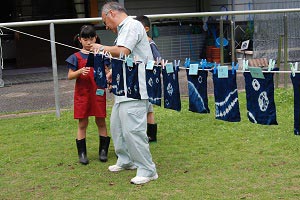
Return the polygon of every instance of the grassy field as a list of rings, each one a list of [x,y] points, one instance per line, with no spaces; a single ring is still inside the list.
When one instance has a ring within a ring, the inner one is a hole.
[[[75,142],[75,136],[77,121],[73,120],[72,111],[64,111],[59,119],[54,113],[28,116],[19,118],[0,119],[1,132],[0,151],[0,199],[300,199],[300,159],[299,152],[300,137],[294,136],[293,131],[293,95],[292,90],[277,89],[275,93],[278,126],[259,125],[250,123],[246,116],[246,106],[245,93],[240,93],[239,97],[242,121],[238,123],[232,123],[216,120],[214,116],[214,97],[209,98],[211,114],[196,114],[188,111],[188,99],[182,98],[183,108],[181,112],[172,111],[159,107],[155,107],[156,119],[158,123],[158,142],[150,144],[152,154],[158,170],[159,179],[148,184],[137,186],[129,183],[131,178],[135,176],[135,171],[124,171],[117,173],[112,173],[107,170],[109,165],[115,164],[116,159],[112,145],[109,151],[109,161],[105,163],[98,162],[98,138],[95,126],[92,119],[88,129],[87,144],[90,164],[86,166],[78,164]]]

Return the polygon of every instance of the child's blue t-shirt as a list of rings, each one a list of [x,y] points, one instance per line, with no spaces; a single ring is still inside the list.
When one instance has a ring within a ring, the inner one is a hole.
[[[158,48],[154,41],[152,39],[149,41],[151,49],[153,55],[153,59],[156,60],[158,58],[162,56],[160,54]]]
[[[76,56],[74,55],[76,54],[73,54],[71,55],[66,59],[67,65],[68,68],[74,70],[72,71],[76,71],[78,68],[78,61]],[[88,59],[88,54],[85,54],[80,51],[81,52],[79,52],[82,58],[86,60]],[[106,57],[104,59],[104,65],[108,65],[106,66],[110,65],[110,59]]]
[[[66,60],[67,64],[67,66],[68,68],[74,70],[72,71],[76,71],[78,68],[78,62],[77,58],[75,54],[70,55]],[[85,54],[81,52],[79,52],[81,56],[83,59],[87,59],[88,58],[88,54]]]

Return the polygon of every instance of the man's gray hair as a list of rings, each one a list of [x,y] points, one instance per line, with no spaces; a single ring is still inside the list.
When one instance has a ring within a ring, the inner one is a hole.
[[[113,2],[108,2],[103,5],[102,9],[102,13],[103,13],[107,14],[109,11],[110,10],[116,10],[120,12],[124,12],[124,13],[128,14],[126,9],[125,9],[123,5],[117,2],[111,1]]]

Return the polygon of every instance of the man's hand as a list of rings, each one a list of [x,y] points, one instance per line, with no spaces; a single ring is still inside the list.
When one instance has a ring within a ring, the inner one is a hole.
[[[103,45],[95,43],[93,45],[92,43],[91,51],[95,53],[98,53],[100,51],[100,47],[103,46]]]
[[[102,44],[98,44],[94,43],[96,44],[92,44],[91,51],[95,53],[99,53],[100,49],[102,50],[100,51],[106,51],[110,53],[113,57],[119,57],[119,56],[121,52],[125,55],[129,55],[131,53],[129,49],[125,47],[121,46],[103,46]]]

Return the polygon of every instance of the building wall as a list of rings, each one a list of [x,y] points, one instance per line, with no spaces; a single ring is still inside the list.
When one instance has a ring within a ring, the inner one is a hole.
[[[201,5],[200,0],[190,0],[186,1],[178,0],[150,0],[152,1],[146,0],[124,0],[124,5],[130,15],[139,16],[137,15],[157,14],[161,14],[178,13],[199,12],[201,9]],[[103,0],[99,0],[98,2],[100,12],[101,8],[105,1]]]
[[[255,15],[254,18],[254,57],[259,58],[264,57],[270,59],[277,59],[278,53],[278,46],[280,35],[284,36],[284,13],[274,14]],[[300,20],[299,22],[300,14],[298,13],[287,13],[287,22],[288,44],[288,60],[292,62],[299,61],[300,59],[300,39],[299,34]],[[279,0],[254,0],[254,9],[277,9],[300,8],[300,0],[285,0],[287,1]],[[282,60],[283,58],[283,52],[281,48],[282,54]],[[282,46],[283,49],[283,43]]]
[[[15,39],[16,43],[16,68],[26,68],[43,67],[47,67],[52,65],[51,57],[51,53],[50,42],[38,39],[21,34],[17,34]],[[73,41],[75,35],[78,34],[79,29],[81,26],[81,24],[68,24],[64,25],[55,25],[55,40],[58,42],[73,46],[74,46]],[[50,38],[49,26],[40,26],[36,27],[29,27],[17,28],[18,30],[38,36],[45,38]],[[76,51],[76,50],[66,47],[60,45],[56,45],[57,57],[57,61],[58,65],[65,65],[65,60],[68,56]]]
[[[254,2],[254,0],[246,0],[248,1],[243,0],[210,0],[210,10],[208,11],[226,11],[226,8],[228,11],[232,11],[233,9],[232,2],[234,1],[234,10],[236,11],[249,10],[253,10]],[[254,17],[250,15],[238,15],[236,16],[235,17],[235,21],[239,22],[242,21],[248,21],[249,18]],[[231,18],[229,17],[228,17],[229,19]]]
[[[194,59],[199,59],[204,45],[205,35],[199,31],[197,33],[193,33],[194,28],[202,29],[201,21],[201,19],[194,21],[189,24],[184,19],[180,20],[176,19],[166,19],[162,20],[158,19],[153,21],[159,31],[159,37],[155,38],[154,39],[163,58],[171,60],[179,59],[183,62],[186,57],[190,57]],[[156,14],[185,13],[198,12],[202,11],[207,4],[203,3],[205,1],[195,0],[184,1],[180,0],[167,0],[163,1],[159,0],[138,0],[140,1],[132,0],[124,0],[125,7],[130,15],[136,16],[141,15]],[[98,30],[98,34],[103,42],[103,44],[112,45],[116,37],[116,35],[105,30]],[[99,12],[105,1],[100,0],[98,4],[99,6]],[[181,21],[185,21],[185,23],[181,23]]]
[[[164,14],[169,13],[184,13],[206,11],[204,12],[226,10],[232,10],[232,0],[212,0],[208,1],[198,0],[191,0],[187,1],[177,0],[151,0],[124,0],[125,5],[130,15]],[[176,33],[166,34],[167,30],[180,30],[180,20],[177,20],[177,23],[167,24],[165,20],[156,20],[155,23],[164,23],[166,24],[158,27],[161,35],[157,38],[154,38],[161,50],[162,55],[169,59],[174,59],[175,53],[180,52],[179,56],[184,57],[188,55],[201,55],[204,44],[205,36],[203,32],[192,33],[188,25],[183,27],[189,31],[185,32],[176,31]],[[50,46],[47,42],[28,37],[20,34],[16,39],[15,43],[16,47],[16,56],[18,67],[51,66],[51,61]],[[235,4],[235,10],[264,9],[287,8],[300,7],[299,0],[290,0],[286,1],[282,0],[234,0]],[[73,46],[73,36],[79,31],[80,24],[72,24],[70,25],[55,26],[56,30],[56,41],[68,44]],[[112,45],[116,35],[108,31],[104,30],[104,27],[98,24],[98,32],[103,44]],[[42,27],[34,27],[20,28],[26,32],[43,37],[49,38],[49,26]],[[65,64],[64,59],[75,50],[57,45],[58,64],[61,65]],[[246,15],[242,15],[235,18],[237,22],[253,20],[255,16]],[[98,0],[98,8],[99,12],[105,0]],[[28,14],[34,10],[27,7],[23,12]],[[201,23],[196,23],[190,25],[202,29]],[[297,31],[289,31],[293,37],[297,37]],[[85,2],[82,0],[75,0],[74,3],[80,3]],[[298,16],[296,16],[294,22],[297,23]],[[22,1],[23,3],[30,2],[30,0]],[[24,14],[22,20],[26,20]],[[54,17],[59,18],[60,14]],[[172,19],[173,23],[177,19]],[[296,28],[290,24],[291,28]],[[277,20],[273,20],[275,24]],[[29,52],[28,47],[31,47]],[[274,31],[271,33],[278,33]]]

